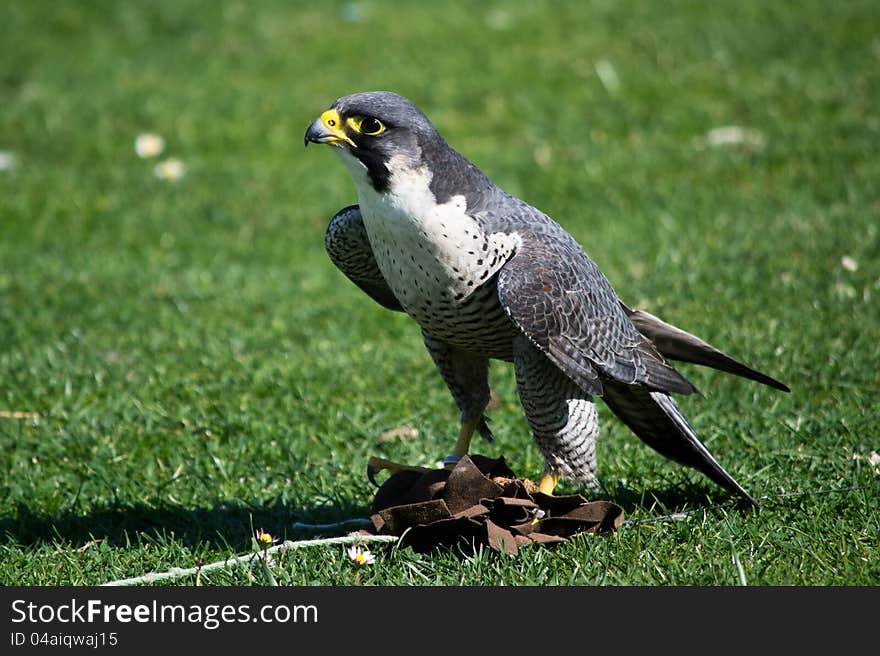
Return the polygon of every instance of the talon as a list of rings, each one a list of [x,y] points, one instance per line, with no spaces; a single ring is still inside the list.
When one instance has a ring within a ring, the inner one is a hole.
[[[385,470],[389,472],[389,474],[393,475],[402,471],[414,471],[420,473],[431,471],[429,468],[417,466],[409,466],[398,463],[382,458],[373,456],[368,459],[367,470],[367,478],[376,488],[381,486],[376,480],[375,476],[378,471]]]
[[[545,472],[539,484],[539,489],[543,494],[552,495],[555,488],[561,477],[558,473],[552,472]]]
[[[462,457],[468,453],[469,446],[474,433],[480,423],[481,418],[462,422],[458,438],[452,453],[444,457],[443,462],[444,467],[449,470],[453,469]],[[376,478],[377,471],[386,470],[392,475],[402,471],[414,471],[422,473],[432,471],[429,468],[405,465],[382,458],[373,456],[369,458],[366,471],[368,480],[376,487],[381,487]]]
[[[373,458],[371,457],[367,463],[366,472],[367,477],[369,481],[373,485],[378,488],[380,486],[375,477],[377,469],[373,464]]]

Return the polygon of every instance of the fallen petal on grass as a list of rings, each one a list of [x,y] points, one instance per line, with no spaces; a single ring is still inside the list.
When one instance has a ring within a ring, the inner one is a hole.
[[[39,414],[36,412],[18,411],[0,411],[0,418],[21,419],[32,419],[36,420],[39,419]]]
[[[15,168],[17,164],[17,159],[14,153],[7,151],[0,151],[0,171],[7,171],[11,170]]]
[[[596,62],[594,68],[599,79],[606,91],[611,94],[616,93],[620,88],[621,84],[615,68],[610,61],[603,59]]]
[[[740,126],[732,125],[719,127],[709,130],[702,139],[698,140],[698,145],[711,147],[713,148],[717,147],[743,145],[753,148],[761,148],[765,143],[765,136],[759,131],[751,128],[747,128]]]
[[[398,438],[405,439],[413,439],[419,436],[419,431],[412,427],[403,425],[385,432],[380,435],[379,440],[381,442],[387,442]]]
[[[507,31],[511,29],[513,25],[513,18],[509,11],[499,8],[489,11],[485,18],[485,22],[486,26],[493,30],[501,32]]]

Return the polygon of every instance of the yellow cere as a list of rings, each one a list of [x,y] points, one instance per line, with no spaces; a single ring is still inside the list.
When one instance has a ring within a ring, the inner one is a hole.
[[[354,148],[356,145],[348,136],[343,128],[343,122],[338,112],[333,108],[322,113],[321,118],[322,123],[327,129],[333,137],[324,142],[334,145],[344,141]]]
[[[330,109],[322,113],[321,118],[324,125],[333,132],[339,132],[341,129],[341,119],[336,109]]]

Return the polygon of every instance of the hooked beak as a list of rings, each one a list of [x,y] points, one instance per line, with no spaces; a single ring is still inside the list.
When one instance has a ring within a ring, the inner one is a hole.
[[[341,143],[345,143],[353,148],[357,148],[355,144],[346,134],[344,130],[344,124],[336,109],[331,109],[326,111],[310,125],[305,134],[304,140],[305,147],[310,142],[327,144],[342,148]]]

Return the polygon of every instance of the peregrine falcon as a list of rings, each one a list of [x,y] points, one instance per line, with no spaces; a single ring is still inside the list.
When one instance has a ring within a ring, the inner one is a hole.
[[[735,360],[695,336],[623,303],[599,268],[561,226],[539,210],[499,189],[473,164],[448,145],[426,116],[410,100],[392,92],[367,92],[341,97],[308,127],[303,141],[332,145],[354,179],[359,203],[342,209],[331,220],[324,240],[329,256],[344,275],[385,308],[406,313],[419,324],[426,347],[462,414],[457,444],[445,461],[450,466],[467,453],[474,432],[491,439],[485,411],[490,398],[488,375],[490,359],[513,362],[519,396],[532,434],[546,461],[539,488],[550,495],[562,477],[585,489],[597,487],[596,440],[599,428],[595,399],[599,397],[639,438],[662,455],[701,472],[717,484],[757,506],[756,500],[719,464],[698,437],[671,394],[692,394],[697,390],[668,361],[677,360],[708,366],[789,392],[788,386]],[[371,468],[401,469],[400,465],[372,457]]]

